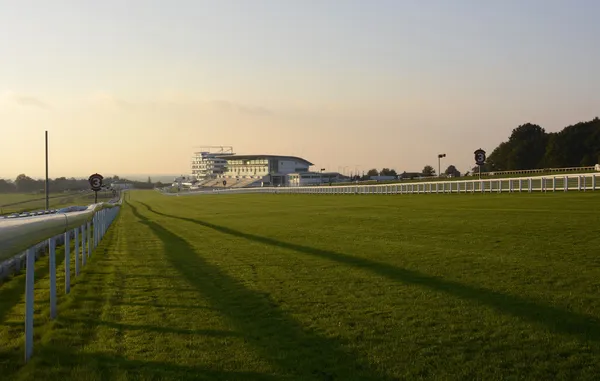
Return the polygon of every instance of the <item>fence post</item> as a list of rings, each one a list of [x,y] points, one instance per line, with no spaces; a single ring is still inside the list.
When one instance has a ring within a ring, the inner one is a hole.
[[[75,270],[75,275],[78,276],[79,274],[79,247],[79,229],[75,227],[74,231],[75,235],[74,250]]]
[[[557,191],[556,190],[556,177],[553,177],[552,185],[553,189],[553,192]]]
[[[93,243],[91,227],[91,223],[89,220],[87,223],[87,238],[88,248],[87,252],[88,258],[91,256],[93,247]]]
[[[33,351],[33,325],[34,303],[34,278],[35,274],[34,270],[35,262],[35,248],[29,248],[26,253],[26,273],[25,318],[25,363],[29,360]]]
[[[578,191],[581,191],[581,176],[579,176],[577,177],[578,181]]]
[[[56,245],[55,236],[48,239],[49,245],[49,253],[50,287],[50,318],[55,320],[56,314]]]
[[[81,246],[82,256],[82,266],[85,266],[87,262],[86,251],[86,224],[84,223],[81,227],[81,242],[82,248]]]
[[[528,180],[528,192],[530,192],[531,194],[532,190],[532,180],[530,177]]]
[[[564,176],[564,181],[563,179],[564,183],[563,185],[564,189],[564,192],[567,192],[568,190],[568,183],[569,179],[568,176]]]
[[[592,190],[595,191],[596,189],[596,176],[594,173],[592,176]]]
[[[65,294],[69,294],[70,290],[70,231],[67,230],[64,234],[65,250],[64,266],[65,268]]]

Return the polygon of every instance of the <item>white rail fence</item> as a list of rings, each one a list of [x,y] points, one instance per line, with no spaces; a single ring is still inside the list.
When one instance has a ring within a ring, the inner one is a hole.
[[[34,274],[35,261],[48,251],[50,283],[50,318],[54,319],[57,314],[56,255],[57,246],[64,245],[65,294],[69,294],[71,289],[71,253],[74,256],[75,276],[79,275],[82,267],[86,265],[93,251],[99,244],[119,212],[120,202],[116,204],[108,204],[104,203],[90,205],[86,210],[10,219],[0,219],[0,282],[5,278],[24,269],[26,270],[25,302],[25,362],[31,358],[33,350]],[[71,252],[72,245],[75,250]]]
[[[600,174],[592,173],[576,174],[547,176],[467,180],[419,182],[364,185],[342,185],[298,187],[276,187],[224,189],[205,191],[174,193],[163,193],[170,196],[202,194],[228,194],[251,193],[302,194],[351,194],[355,195],[366,194],[418,194],[501,193],[544,192],[591,191],[600,190]]]

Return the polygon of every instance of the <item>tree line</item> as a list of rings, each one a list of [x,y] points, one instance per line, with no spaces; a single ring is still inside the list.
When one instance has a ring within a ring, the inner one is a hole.
[[[558,132],[546,132],[544,128],[536,124],[528,123],[519,126],[513,130],[507,141],[502,142],[489,154],[485,165],[481,167],[482,172],[520,170],[590,166],[600,164],[600,119],[597,117],[592,120],[567,126]],[[427,177],[436,176],[436,171],[432,165],[426,165],[421,172],[403,172],[397,176],[403,178]],[[396,176],[396,171],[385,168],[380,173],[375,169],[369,170],[364,178],[372,176]],[[442,175],[460,177],[462,173],[453,165],[449,165]],[[476,166],[471,169],[475,174],[480,169]]]
[[[43,193],[45,190],[45,180],[34,179],[24,174],[20,174],[15,180],[10,180],[0,179],[0,193]],[[49,179],[49,188],[51,192],[78,191],[90,189],[90,185],[87,179],[81,179],[60,177],[53,179]],[[135,181],[126,179],[122,179],[117,176],[112,177],[105,177],[103,181],[105,185],[115,182],[123,182],[132,184],[136,189],[152,189],[155,185],[149,177],[147,182]]]
[[[365,175],[361,176],[355,176],[353,180],[367,180],[372,177],[379,176],[391,176],[408,179],[412,178],[421,177],[428,177],[435,176],[436,172],[434,168],[430,165],[426,165],[421,172],[405,172],[398,174],[394,169],[384,168],[380,171],[376,169],[370,169]],[[461,174],[454,165],[449,165],[443,174],[447,176],[457,177],[461,177]]]
[[[597,117],[590,121],[582,122],[568,126],[558,132],[550,133],[538,125],[529,123],[521,125],[514,129],[508,140],[496,147],[489,156],[486,164],[482,170],[489,171],[521,170],[551,168],[590,166],[600,163],[600,119]]]

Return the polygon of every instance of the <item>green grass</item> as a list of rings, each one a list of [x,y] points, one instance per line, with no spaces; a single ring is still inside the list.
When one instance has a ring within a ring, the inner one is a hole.
[[[47,321],[47,279],[39,277],[38,321],[33,361],[22,365],[22,275],[0,286],[0,379],[29,380],[171,379],[248,380],[536,379],[596,379],[600,371],[600,261],[599,257],[600,195],[594,193],[361,196],[275,195],[211,195],[191,197],[168,197],[151,191],[131,193],[124,209],[68,297],[60,296],[58,320]]]
[[[17,193],[15,194],[0,194],[0,215],[27,212],[25,211],[45,210],[45,199],[44,195],[36,194],[29,194]],[[49,205],[51,209],[56,209],[74,205],[87,205],[94,202],[94,194],[91,192],[83,193],[75,192],[73,193],[61,193],[51,194],[49,198]],[[112,193],[108,192],[98,192],[98,202],[106,201],[112,198]]]

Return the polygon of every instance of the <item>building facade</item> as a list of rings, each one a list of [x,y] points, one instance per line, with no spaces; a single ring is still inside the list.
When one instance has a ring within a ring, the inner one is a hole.
[[[349,181],[349,177],[348,177],[336,172],[307,172],[305,173],[293,173],[287,175],[287,186],[294,187],[317,185],[332,183],[335,183],[343,181]]]
[[[287,175],[293,173],[306,173],[313,164],[306,160],[298,157],[290,156],[268,155],[231,155],[229,156],[219,156],[219,158],[226,160],[226,169],[219,177],[235,179],[251,179],[262,180],[262,184],[273,185],[286,185]]]
[[[210,150],[205,150],[194,153],[191,166],[191,175],[200,181],[217,178],[225,172],[227,164],[226,156],[233,155],[232,149],[224,153],[222,149],[220,152],[210,152]]]

